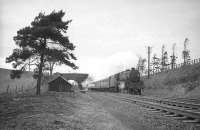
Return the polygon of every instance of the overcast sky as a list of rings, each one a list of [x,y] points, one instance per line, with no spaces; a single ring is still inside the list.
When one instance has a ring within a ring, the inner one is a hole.
[[[64,19],[71,19],[73,20],[69,27],[68,34],[70,41],[76,45],[75,55],[76,55],[78,59],[77,64],[80,68],[75,72],[90,73],[95,79],[99,79],[122,70],[136,66],[138,56],[142,56],[146,58],[147,48],[148,45],[152,46],[152,55],[155,53],[160,56],[162,44],[165,44],[168,54],[171,54],[172,43],[177,43],[176,50],[180,63],[181,61],[181,52],[183,48],[183,44],[185,37],[189,38],[190,42],[189,47],[191,51],[191,58],[200,58],[200,10],[200,0],[0,0],[0,68],[13,68],[10,64],[5,64],[5,58],[12,53],[12,49],[16,47],[12,37],[16,35],[17,30],[29,25],[34,18],[41,11],[47,14],[54,10],[59,10],[61,9],[66,12]],[[74,72],[65,66],[60,67],[57,67],[55,71],[66,72]]]

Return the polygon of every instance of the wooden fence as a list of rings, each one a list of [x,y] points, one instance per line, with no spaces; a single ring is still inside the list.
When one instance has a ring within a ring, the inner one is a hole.
[[[200,58],[196,59],[194,59],[189,61],[189,62],[177,64],[174,65],[172,69],[172,67],[171,64],[170,64],[164,68],[162,69],[158,69],[154,71],[152,71],[150,72],[150,76],[156,75],[160,73],[164,73],[170,71],[174,71],[183,67],[184,66],[192,65],[197,64],[199,64],[200,62]],[[145,79],[149,76],[146,74],[145,74],[141,77]]]
[[[8,85],[6,89],[6,92],[5,93],[10,96],[15,97],[19,95],[28,95],[26,94],[30,95],[35,94],[36,88],[36,87],[34,84],[30,84],[30,86],[17,85],[15,86]]]

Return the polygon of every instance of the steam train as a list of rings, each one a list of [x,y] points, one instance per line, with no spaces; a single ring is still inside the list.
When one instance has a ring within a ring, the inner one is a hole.
[[[143,83],[140,79],[140,75],[139,71],[134,68],[130,69],[132,70],[127,70],[113,75],[105,79],[94,82],[93,81],[94,87],[90,88],[90,90],[94,91],[111,92],[123,92],[133,94],[141,95],[141,91],[143,88]]]

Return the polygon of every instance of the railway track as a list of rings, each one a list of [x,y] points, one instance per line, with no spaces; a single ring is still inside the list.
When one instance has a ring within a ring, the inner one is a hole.
[[[185,102],[188,103],[186,102],[198,104],[200,103],[200,99],[198,98],[166,98],[164,99],[169,100],[180,101],[178,102],[182,101],[180,102]]]
[[[144,97],[131,96],[133,97],[123,95],[117,96],[113,94],[108,94],[110,95],[105,95],[103,96],[111,97],[118,100],[118,99],[129,103],[133,103],[141,106],[155,112],[159,112],[164,114],[165,116],[174,118],[178,120],[182,120],[184,122],[191,123],[200,124],[200,105],[198,104],[193,104],[181,102],[177,102],[166,100],[162,100],[150,98]]]
[[[200,112],[200,104],[195,103],[185,102],[184,100],[180,101],[177,100],[175,101],[168,99],[164,99],[152,98],[143,96],[139,96],[127,95],[123,94],[120,96],[124,96],[128,98],[139,99],[137,100],[148,101],[158,103],[167,105],[172,106],[174,106],[186,109],[195,111]]]

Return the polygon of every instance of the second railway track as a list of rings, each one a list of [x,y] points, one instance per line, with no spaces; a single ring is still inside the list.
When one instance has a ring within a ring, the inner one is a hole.
[[[129,103],[133,103],[149,109],[149,110],[159,112],[164,113],[165,116],[172,117],[176,119],[181,120],[184,122],[199,124],[200,124],[200,105],[198,104],[194,104],[174,101],[157,99],[149,98],[145,97],[133,96],[131,98],[131,96],[108,94],[110,95],[101,95],[104,96],[111,97],[115,99],[121,100]]]
[[[137,99],[139,100],[153,102],[163,104],[170,106],[173,106],[186,109],[188,110],[192,110],[195,111],[200,112],[200,104],[187,102],[181,101],[175,101],[168,99],[163,99],[153,98],[142,96],[138,96],[126,95],[126,97],[123,93],[121,96],[125,96],[126,98]]]

